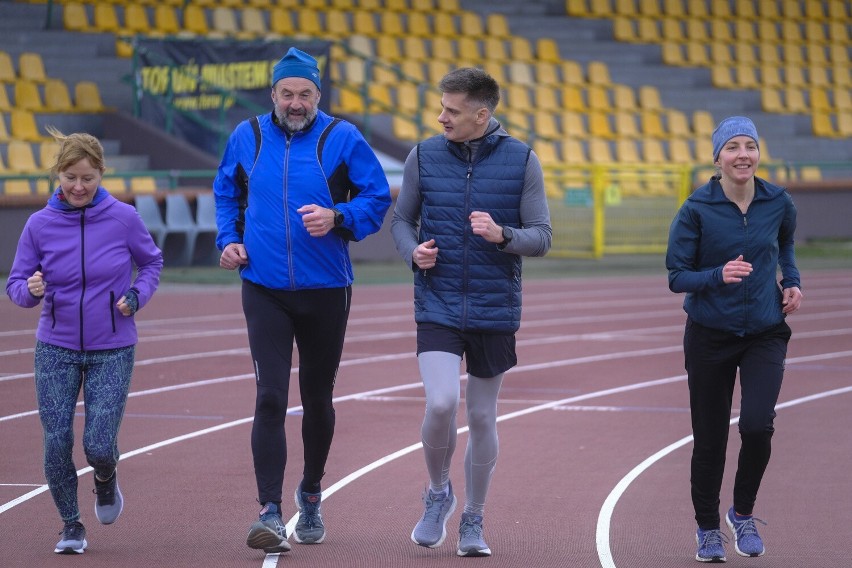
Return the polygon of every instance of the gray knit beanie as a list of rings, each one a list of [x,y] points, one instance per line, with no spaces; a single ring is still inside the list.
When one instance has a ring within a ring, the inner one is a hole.
[[[756,143],[760,143],[755,125],[749,118],[740,116],[732,116],[722,120],[712,134],[713,154],[713,162],[717,160],[721,150],[728,141],[737,136],[747,136],[753,139]]]

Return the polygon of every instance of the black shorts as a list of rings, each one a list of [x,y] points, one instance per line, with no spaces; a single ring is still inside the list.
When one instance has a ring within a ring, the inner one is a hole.
[[[432,323],[417,323],[417,354],[432,351],[448,352],[459,356],[463,356],[466,362],[466,371],[476,377],[483,378],[490,378],[505,372],[517,364],[515,333],[505,334],[499,333],[465,332]]]

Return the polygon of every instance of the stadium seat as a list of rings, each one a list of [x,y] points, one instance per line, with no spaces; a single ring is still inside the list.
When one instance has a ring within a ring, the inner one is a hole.
[[[68,2],[62,6],[63,18],[63,26],[67,31],[86,32],[90,31],[90,24],[86,8],[82,3],[74,2]]]
[[[588,139],[589,155],[589,160],[593,163],[598,164],[607,163],[611,163],[615,162],[609,141],[599,138],[592,137]]]
[[[269,29],[264,18],[263,12],[258,7],[248,6],[242,9],[241,18],[241,31],[249,37],[262,37],[269,34]]]
[[[203,265],[216,265],[220,256],[216,244],[216,237],[218,233],[218,229],[216,221],[215,200],[212,192],[200,193],[196,196],[196,208],[195,219],[197,234],[192,263]]]
[[[566,110],[585,112],[588,108],[583,99],[582,91],[578,87],[570,86],[566,86],[561,89],[562,108]]]
[[[42,58],[40,54],[35,52],[24,52],[19,55],[18,76],[22,79],[33,81],[39,83],[45,83],[47,76]]]
[[[638,110],[638,106],[636,100],[633,89],[629,86],[620,84],[615,84],[612,88],[613,107],[617,110],[623,110],[634,111]]]
[[[3,182],[3,194],[12,196],[31,195],[33,191],[32,185],[29,179],[5,179]]]
[[[279,36],[292,36],[295,32],[293,22],[289,11],[277,6],[276,6],[269,12],[270,22],[270,32]]]
[[[415,36],[407,36],[402,39],[402,47],[403,61],[413,59],[419,61],[425,61],[429,59],[428,52],[425,40],[423,38]]]
[[[39,142],[38,157],[38,165],[42,171],[46,171],[50,170],[55,162],[60,149],[60,144],[54,140]]]
[[[485,31],[481,16],[477,13],[468,11],[463,11],[460,15],[460,21],[459,28],[461,33],[468,37],[477,38],[481,38],[485,36]]]
[[[614,115],[614,126],[615,134],[621,138],[628,138],[632,139],[640,137],[640,131],[637,124],[635,112],[628,110],[617,110]]]
[[[102,101],[99,89],[96,83],[89,81],[80,81],[75,84],[74,93],[74,99],[77,110],[87,112],[101,112],[107,110]]]
[[[154,13],[153,31],[158,35],[177,35],[181,30],[174,7],[166,4],[160,3],[155,6]]]
[[[378,29],[381,34],[386,36],[403,37],[407,34],[400,13],[389,11],[382,11],[379,16],[379,25]]]
[[[144,5],[127,3],[124,6],[124,29],[128,32],[136,34],[149,34],[152,30],[147,11]]]
[[[609,112],[612,108],[609,99],[608,91],[606,87],[598,85],[591,85],[586,88],[586,100],[589,109]]]
[[[52,112],[72,112],[74,109],[69,90],[66,84],[63,80],[55,78],[51,78],[46,81],[44,89],[45,110]]]
[[[595,85],[608,86],[612,84],[608,67],[605,62],[594,60],[587,63],[587,79],[590,84]]]
[[[688,141],[684,139],[677,138],[668,140],[669,152],[669,158],[672,162],[680,164],[688,164],[693,163],[694,159]]]
[[[674,109],[670,109],[666,111],[666,123],[667,129],[670,139],[681,139],[692,138],[693,134],[690,128],[688,119],[685,113],[682,111]]]
[[[606,139],[615,139],[616,136],[610,124],[609,118],[609,114],[605,112],[590,112],[588,116],[589,124],[589,136]]]
[[[432,29],[435,36],[441,37],[456,38],[459,34],[455,17],[451,14],[442,12],[432,14]]]
[[[419,12],[409,12],[406,21],[406,28],[409,35],[425,39],[433,36],[429,18],[425,13]]]
[[[538,110],[533,113],[532,118],[534,132],[539,136],[550,139],[558,139],[560,136],[560,129],[557,123],[556,117],[552,112],[548,111]]]
[[[154,193],[158,190],[156,179],[152,176],[132,176],[129,181],[128,187],[131,192],[135,194]]]
[[[532,45],[526,37],[514,36],[509,39],[509,53],[514,60],[530,63],[535,61]]]
[[[527,86],[531,86],[536,85],[532,66],[527,63],[519,61],[510,61],[508,64],[508,75],[511,82]]]
[[[583,115],[575,111],[564,111],[560,113],[560,131],[563,138],[568,137],[578,139],[587,139],[589,135],[583,120]]]
[[[826,112],[813,112],[811,116],[812,124],[812,132],[814,136],[831,138],[840,137],[839,130],[833,125],[832,121],[831,114]]]
[[[486,21],[485,25],[487,36],[506,39],[512,36],[506,16],[500,13],[491,13],[486,16]]]
[[[561,145],[561,158],[563,163],[573,165],[588,165],[588,160],[587,155],[582,141],[572,138],[563,138]]]
[[[121,28],[116,10],[114,4],[102,1],[94,4],[93,29],[99,32],[117,34]]]
[[[661,138],[665,137],[665,132],[663,128],[662,121],[659,114],[653,111],[643,110],[640,114],[640,126],[642,134],[647,137],[657,138]]]
[[[785,108],[781,98],[780,91],[774,88],[765,87],[761,89],[761,107],[764,112],[775,113],[781,113],[785,112]]]
[[[618,162],[624,164],[636,164],[641,162],[640,156],[637,147],[637,143],[635,139],[618,139],[615,144],[615,156]]]
[[[639,88],[639,106],[642,110],[647,111],[658,112],[662,110],[662,106],[659,91],[656,87],[649,85],[644,85]]]
[[[17,80],[17,73],[12,58],[8,52],[4,51],[0,51],[0,83],[12,83]]]
[[[558,45],[555,40],[551,38],[544,37],[538,39],[536,42],[536,56],[537,60],[543,62],[558,63],[562,61]]]
[[[642,144],[642,157],[644,162],[654,164],[658,164],[665,163],[667,160],[666,154],[664,150],[662,141],[659,139],[643,139]]]
[[[23,79],[19,79],[14,84],[14,106],[19,109],[36,112],[44,110],[44,105],[38,85],[34,81]]]
[[[482,40],[483,44],[484,53],[486,53],[490,61],[494,61],[505,62],[509,60],[508,53],[503,39],[494,37],[486,37]],[[517,61],[520,58],[513,58]]]
[[[36,162],[35,155],[30,143],[20,140],[13,140],[8,143],[7,150],[7,155],[8,169],[13,172],[26,174],[39,173],[40,169]]]

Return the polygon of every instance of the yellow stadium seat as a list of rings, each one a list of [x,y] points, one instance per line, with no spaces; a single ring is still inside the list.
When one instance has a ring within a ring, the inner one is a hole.
[[[380,13],[379,22],[379,31],[383,34],[398,37],[402,37],[406,35],[406,31],[400,14],[398,12],[384,11]]]
[[[585,76],[581,65],[579,62],[572,60],[565,60],[560,66],[561,75],[563,84],[577,87],[586,85]]]
[[[617,16],[612,19],[613,25],[613,33],[616,40],[624,42],[634,42],[638,39],[632,20],[624,17],[619,17]]]
[[[612,84],[608,67],[605,62],[594,60],[587,63],[587,74],[588,82],[594,85],[608,86]]]
[[[852,136],[852,111],[838,113],[837,118],[838,130],[843,137],[847,138]]]
[[[298,22],[298,26],[297,31],[302,34],[314,37],[321,37],[323,34],[322,24],[320,20],[318,12],[314,9],[308,8],[302,8],[296,11],[296,18]]]
[[[30,143],[22,140],[13,140],[8,143],[7,149],[8,165],[9,170],[13,172],[26,174],[39,172],[40,170],[36,162],[34,153]]]
[[[432,37],[432,31],[429,19],[425,13],[419,12],[410,12],[407,16],[407,30],[409,34],[417,37],[424,38]]]
[[[45,86],[45,107],[47,111],[54,112],[69,112],[73,111],[73,106],[68,87],[62,79],[51,78],[46,81]]]
[[[15,108],[31,111],[40,111],[44,110],[44,106],[38,85],[34,81],[23,79],[19,79],[14,84],[14,90]]]
[[[662,106],[659,91],[656,87],[649,85],[644,85],[639,88],[639,107],[643,110],[657,112],[662,110]]]
[[[564,138],[561,142],[561,158],[563,163],[573,165],[586,165],[588,161],[584,146],[582,141],[572,138]]]
[[[506,16],[500,13],[491,13],[486,16],[486,24],[485,24],[487,35],[492,37],[507,38],[512,36]]]
[[[766,87],[761,89],[761,107],[763,111],[773,113],[782,113],[786,111],[778,89]]]
[[[80,32],[86,32],[91,31],[88,15],[85,7],[82,3],[76,2],[68,2],[62,7],[63,15],[63,25],[66,30]]]
[[[413,119],[395,114],[392,118],[392,129],[394,137],[400,140],[407,141],[417,141],[422,138],[421,133],[418,131],[417,126]]]
[[[156,178],[152,176],[134,176],[130,178],[128,186],[129,191],[133,193],[154,193],[158,190]]]
[[[613,9],[614,13],[620,16],[629,17],[635,17],[639,15],[637,10],[635,4],[634,0],[615,0],[615,4]]]
[[[788,87],[784,89],[784,95],[785,107],[788,112],[803,114],[809,112],[809,108],[805,99],[803,91],[801,89],[794,87]]]
[[[474,38],[466,36],[463,36],[456,39],[458,56],[460,60],[464,61],[477,62],[481,61],[482,58],[479,51],[479,42]]]
[[[468,37],[479,38],[485,35],[484,27],[481,16],[477,13],[468,11],[463,11],[460,15],[460,31]]]
[[[780,38],[778,32],[776,22],[763,19],[757,22],[757,38],[762,43],[769,43],[773,44],[778,42]]]
[[[811,116],[812,126],[812,132],[814,136],[821,137],[826,137],[830,138],[839,137],[839,132],[832,123],[832,119],[830,114],[825,112],[813,112]]]
[[[597,164],[614,162],[613,155],[609,141],[599,138],[591,138],[588,140],[589,154],[589,160],[593,163]]]
[[[660,116],[657,112],[643,110],[640,114],[640,126],[642,134],[647,137],[660,138],[665,137],[665,134]]]
[[[615,156],[618,162],[628,164],[633,164],[640,163],[641,161],[637,147],[636,140],[630,139],[620,139],[615,142]]]
[[[137,34],[147,34],[151,32],[151,26],[147,11],[144,5],[128,3],[124,5],[124,30],[130,33]]]
[[[212,9],[209,34],[208,32],[208,37],[213,38],[217,38],[232,37],[242,39],[249,39],[250,35],[243,32],[238,23],[237,15],[234,9],[226,6],[217,6]]]
[[[685,57],[682,47],[682,44],[672,41],[666,41],[661,44],[661,53],[663,62],[668,65],[681,66],[690,64]]]
[[[440,12],[451,13],[457,13],[461,11],[461,8],[459,0],[435,0],[435,10]]]
[[[833,21],[828,24],[828,37],[831,42],[838,44],[848,44],[850,40],[848,28],[848,24],[838,21]]]
[[[722,19],[712,19],[710,25],[710,35],[713,41],[722,42],[730,44],[733,43],[734,39],[731,32],[729,22]]]
[[[636,39],[642,42],[651,43],[657,43],[661,35],[658,19],[640,18],[638,21],[637,28]]]
[[[589,135],[588,131],[583,120],[583,116],[580,112],[567,110],[560,113],[560,130],[563,137],[570,137],[578,139],[587,139]]]
[[[402,41],[402,47],[403,59],[412,59],[420,61],[425,61],[429,59],[427,47],[424,39],[416,36],[405,36]]]
[[[178,34],[181,30],[174,7],[163,3],[155,5],[154,14],[153,31],[160,35],[173,35]]]
[[[551,139],[556,139],[560,137],[560,129],[557,123],[556,116],[553,112],[541,110],[537,110],[532,114],[533,130],[539,136]]]
[[[589,134],[593,137],[608,139],[613,139],[616,137],[609,121],[609,115],[604,112],[590,112],[588,116],[589,124]]]
[[[760,19],[776,21],[781,19],[781,13],[779,10],[777,0],[757,0],[757,12]]]
[[[4,83],[7,82],[12,83],[17,79],[17,75],[12,58],[7,51],[0,51],[0,83]]]
[[[554,86],[561,84],[562,80],[560,76],[558,68],[556,64],[550,62],[536,61],[533,66],[535,78],[536,82],[541,85]]]
[[[711,41],[709,44],[709,56],[711,63],[719,65],[726,65],[730,63],[733,58],[731,52],[731,48],[727,42]]]
[[[709,67],[711,63],[707,53],[707,44],[696,41],[690,41],[685,44],[685,60],[688,65],[699,66],[705,66]]]
[[[533,150],[539,159],[542,165],[547,166],[560,164],[561,158],[558,153],[556,144],[553,142],[541,139],[536,139],[531,146]]]
[[[614,129],[617,136],[631,139],[640,137],[640,132],[637,123],[634,111],[620,110],[615,112],[614,117]]]
[[[715,64],[711,69],[711,82],[714,87],[731,89],[735,88],[735,83],[731,76],[730,69],[723,64]]]
[[[586,90],[587,104],[590,109],[608,112],[612,109],[609,99],[607,88],[599,85],[590,85]]]
[[[35,52],[24,52],[19,55],[18,76],[22,79],[43,83],[47,80],[47,76],[42,58],[40,54]]]
[[[734,69],[734,82],[738,88],[749,89],[756,89],[761,87],[754,69],[750,64],[738,64]]]
[[[781,65],[781,59],[779,54],[778,45],[775,44],[762,42],[757,46],[758,58],[761,64],[777,65]]]
[[[536,84],[532,66],[528,63],[520,61],[512,61],[508,63],[508,71],[511,82],[524,85],[532,86]]]
[[[831,84],[826,68],[820,66],[812,65],[807,68],[808,76],[808,84],[812,87],[817,87],[828,88]]]
[[[852,95],[848,89],[838,87],[832,90],[832,94],[834,106],[838,111],[843,112],[852,111]]]
[[[669,151],[669,157],[672,162],[680,164],[686,164],[691,163],[694,161],[688,141],[684,139],[672,139],[668,141]]]
[[[666,118],[667,130],[671,138],[691,138],[693,134],[689,126],[689,122],[685,113],[679,110],[671,109],[666,111]]]
[[[663,0],[663,6],[662,13],[669,17],[684,18],[688,15],[684,7],[683,0]]]
[[[106,2],[96,2],[94,6],[93,28],[99,32],[112,33],[118,33],[121,28],[115,8],[113,4]]]
[[[248,6],[242,9],[241,22],[241,28],[243,33],[250,37],[259,37],[266,36],[269,32],[263,13],[258,7]]]
[[[494,61],[505,62],[509,60],[508,53],[503,39],[495,37],[486,37],[483,41],[483,45],[484,53],[486,53],[489,60]],[[520,58],[515,58],[513,59],[517,60]]]
[[[437,84],[451,69],[450,63],[448,61],[440,60],[431,60],[427,62],[427,73],[428,81],[432,84]]]
[[[195,4],[186,4],[183,13],[183,31],[200,36],[205,36],[209,34],[210,30],[207,20],[205,9]]]
[[[795,87],[802,87],[806,86],[807,82],[805,79],[804,73],[801,67],[797,65],[785,65],[783,68],[784,81],[785,85]]]
[[[376,46],[376,56],[389,62],[398,62],[402,60],[402,54],[396,37],[383,35],[377,39]]]
[[[509,52],[512,58],[516,60],[531,63],[535,60],[532,45],[528,39],[518,36],[513,36],[509,42]]]
[[[664,40],[682,43],[688,39],[684,34],[684,31],[680,20],[675,18],[662,18],[662,37]]]
[[[662,141],[658,139],[644,139],[642,143],[642,155],[644,163],[659,164],[667,161]]]
[[[688,4],[687,7],[687,11],[690,17],[703,19],[707,19],[709,15],[707,8],[707,4],[706,0],[687,0]]]
[[[543,38],[539,38],[536,42],[536,56],[539,61],[543,62],[558,63],[562,61],[558,45],[554,39],[545,37]]]
[[[615,84],[612,88],[613,105],[616,110],[621,110],[636,111],[638,107],[633,89],[627,85]]]
[[[505,90],[507,96],[506,107],[510,109],[523,110],[529,111],[536,107],[532,102],[529,89],[525,86],[512,84],[507,84]]]
[[[433,33],[437,36],[456,38],[459,34],[455,17],[453,14],[442,12],[432,14],[433,29]]]
[[[60,150],[60,144],[54,140],[39,142],[38,157],[38,164],[41,170],[47,171],[51,169],[55,162]]]
[[[762,64],[759,70],[761,88],[780,88],[783,84],[778,67],[773,65]]]
[[[107,109],[103,104],[98,85],[91,81],[80,81],[75,84],[74,93],[74,100],[78,110],[89,112],[101,112]]]
[[[3,181],[4,187],[4,195],[30,195],[33,193],[32,186],[29,179],[7,179]]]
[[[584,102],[582,92],[580,88],[568,85],[562,88],[561,91],[562,107],[566,110],[585,112],[588,108]]]

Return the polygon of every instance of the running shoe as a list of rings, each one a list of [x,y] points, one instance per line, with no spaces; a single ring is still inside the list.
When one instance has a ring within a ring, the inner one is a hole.
[[[459,531],[459,539],[457,552],[458,556],[476,557],[491,556],[491,551],[483,537],[483,516],[470,513],[462,513]]]
[[[714,529],[704,530],[698,527],[696,535],[696,540],[698,545],[698,549],[695,558],[698,562],[717,563],[722,563],[726,562],[724,543],[728,540],[719,529]]]
[[[322,543],[325,537],[325,528],[322,520],[321,511],[321,493],[312,493],[304,492],[297,488],[295,495],[295,501],[299,511],[298,521],[295,527],[294,532],[296,542],[303,544],[317,544]]]
[[[123,497],[117,482],[117,470],[115,470],[111,478],[106,481],[100,481],[95,474],[95,487],[93,491],[96,495],[95,513],[98,520],[103,524],[111,524],[115,522],[123,510]]]
[[[54,552],[58,554],[82,554],[87,546],[86,535],[86,531],[82,523],[78,521],[66,523],[61,533],[61,539],[56,545]]]
[[[446,538],[446,525],[448,518],[456,508],[456,499],[450,483],[447,495],[442,492],[435,493],[428,487],[423,493],[424,514],[416,525],[411,534],[412,541],[421,546],[432,548],[440,546]]]
[[[748,557],[757,557],[762,556],[765,552],[765,547],[755,525],[755,521],[759,522],[765,525],[767,524],[760,519],[750,516],[741,516],[736,514],[732,506],[726,516],[726,522],[733,534],[734,538],[736,552],[741,556]]]
[[[291,547],[287,539],[286,527],[282,522],[280,508],[274,503],[265,503],[260,512],[259,520],[251,525],[246,543],[250,548],[262,550],[267,553],[278,553],[290,551]]]

